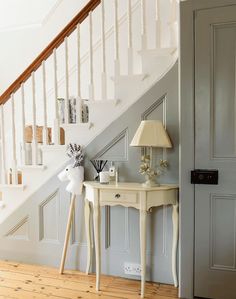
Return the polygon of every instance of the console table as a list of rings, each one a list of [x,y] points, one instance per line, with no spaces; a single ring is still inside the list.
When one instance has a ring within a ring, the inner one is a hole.
[[[173,205],[173,211],[172,215],[173,225],[172,259],[172,271],[174,284],[177,288],[178,283],[177,278],[176,262],[178,237],[178,185],[161,185],[157,187],[150,187],[152,188],[143,187],[142,184],[134,183],[121,183],[104,185],[96,182],[84,182],[85,190],[85,220],[86,234],[88,246],[87,257],[87,267],[86,272],[88,273],[91,265],[92,243],[90,225],[90,207],[89,203],[91,202],[93,206],[94,230],[96,262],[96,290],[100,289],[101,257],[100,222],[101,224],[100,213],[100,207],[105,206],[113,206],[120,205],[126,207],[132,207],[138,209],[140,213],[140,241],[141,263],[141,297],[144,297],[145,291],[146,263],[146,217],[147,213],[151,208],[166,205]]]

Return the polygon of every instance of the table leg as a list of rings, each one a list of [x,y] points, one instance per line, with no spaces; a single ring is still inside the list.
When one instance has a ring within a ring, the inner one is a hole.
[[[89,274],[90,269],[91,265],[92,251],[92,244],[91,235],[90,218],[90,205],[88,199],[85,198],[84,212],[85,220],[85,227],[87,243],[87,259],[86,274]]]
[[[147,211],[145,210],[140,210],[140,244],[141,262],[141,297],[144,298],[145,293],[145,289],[146,271],[146,221]]]
[[[69,241],[70,234],[72,221],[72,217],[74,212],[75,206],[75,201],[76,195],[72,194],[71,200],[69,213],[68,218],[67,226],[66,230],[66,234],[64,244],[62,257],[60,267],[59,273],[62,274],[64,270],[64,268],[66,256],[67,249]]]
[[[93,209],[94,221],[94,232],[95,244],[96,262],[96,290],[99,291],[100,289],[100,282],[101,264],[101,246],[100,237],[101,239],[100,232],[100,221],[101,223],[100,214],[100,206],[95,201]]]
[[[173,205],[172,218],[173,228],[173,232],[172,251],[172,273],[174,282],[174,286],[176,287],[178,286],[177,271],[177,254],[178,236],[178,203],[175,205]]]

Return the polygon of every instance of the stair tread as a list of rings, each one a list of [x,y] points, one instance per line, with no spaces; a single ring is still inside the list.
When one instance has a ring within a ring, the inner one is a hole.
[[[44,151],[57,150],[62,150],[60,151],[64,150],[64,152],[67,147],[66,145],[57,145],[51,144],[49,145],[44,145],[40,148]]]
[[[138,54],[144,56],[149,56],[156,57],[161,56],[159,57],[172,55],[176,52],[177,48],[175,47],[170,47],[168,48],[151,49],[142,50],[138,51]]]
[[[22,165],[18,167],[23,170],[27,169],[38,170],[44,170],[48,167],[45,165]]]
[[[68,130],[68,129],[77,127],[80,128],[86,128],[90,129],[91,128],[93,124],[90,122],[86,123],[75,123],[63,124],[60,126],[64,129]]]
[[[96,105],[103,104],[108,105],[106,104],[111,104],[115,106],[121,101],[117,99],[106,99],[104,100],[90,100],[87,102],[85,103],[88,105]]]
[[[127,74],[122,74],[117,77],[112,76],[111,79],[113,81],[121,82],[125,82],[127,85],[127,80],[133,81],[137,80],[141,81],[145,78],[147,74],[135,74],[131,75]]]
[[[13,189],[22,189],[22,191],[25,187],[25,185],[23,184],[0,184],[0,189],[6,188]]]

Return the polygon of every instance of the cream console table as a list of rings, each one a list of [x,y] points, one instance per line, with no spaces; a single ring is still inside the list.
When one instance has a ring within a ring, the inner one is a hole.
[[[89,202],[91,202],[93,206],[94,228],[96,263],[96,290],[100,289],[101,257],[100,222],[100,207],[105,206],[113,206],[120,205],[126,207],[132,207],[138,209],[140,212],[140,241],[141,263],[141,297],[144,297],[145,289],[146,263],[146,217],[147,213],[151,208],[166,205],[173,205],[173,211],[172,215],[173,225],[172,263],[172,271],[174,283],[177,288],[178,283],[177,278],[176,261],[178,237],[178,185],[161,185],[157,187],[146,188],[137,183],[127,183],[109,184],[105,185],[95,182],[84,182],[85,190],[85,223],[88,246],[87,272],[88,274],[90,268],[92,251],[90,229],[90,207]]]

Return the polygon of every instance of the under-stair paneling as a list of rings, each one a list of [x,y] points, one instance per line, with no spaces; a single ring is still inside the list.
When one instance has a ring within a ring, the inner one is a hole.
[[[115,165],[119,168],[119,181],[135,181],[142,182],[144,178],[138,172],[140,162],[141,148],[131,148],[129,145],[134,134],[142,119],[162,119],[166,125],[169,134],[173,144],[173,149],[168,149],[165,154],[170,164],[169,168],[164,175],[160,178],[160,182],[171,183],[178,183],[178,92],[177,87],[178,67],[177,62],[172,69],[157,83],[106,129],[93,140],[85,149],[87,158],[85,163],[86,179],[93,179],[95,173],[89,159],[101,158],[115,161]],[[61,183],[55,174],[45,183],[0,225],[0,259],[6,259],[31,263],[40,263],[59,267],[62,251],[70,202],[70,195],[65,191],[66,183]],[[140,259],[139,246],[139,216],[137,211],[131,208],[113,207],[109,209],[102,208],[102,272],[107,274],[125,276],[123,270],[124,262],[130,262],[139,263]],[[173,283],[171,271],[171,243],[172,237],[171,208],[156,209],[149,215],[147,225],[148,229],[147,264],[147,278],[157,282]],[[66,262],[66,268],[75,268],[85,271],[86,263],[86,251],[87,247],[84,229],[83,197],[78,197],[76,203],[76,210],[73,222],[71,237]],[[104,119],[106,116],[106,110],[104,110]],[[95,270],[93,258],[93,271]]]
[[[34,194],[25,202],[5,221],[1,224],[0,229],[1,242],[0,247],[0,259],[5,259],[19,261],[24,261],[30,263],[37,263],[58,266],[62,249],[62,245],[64,237],[66,220],[69,207],[69,194],[65,190],[66,185],[61,183],[55,175]]]

